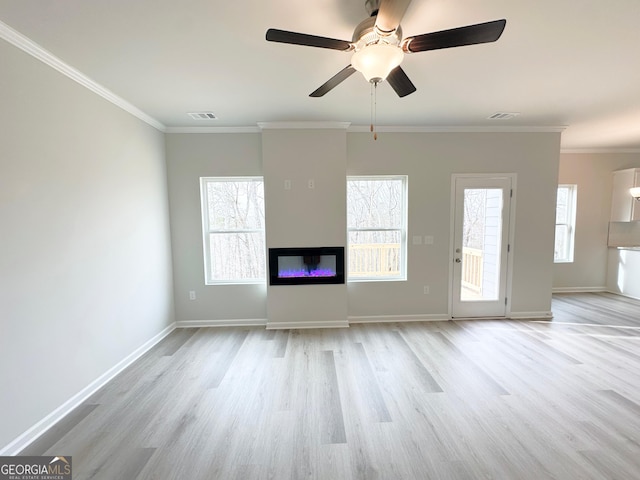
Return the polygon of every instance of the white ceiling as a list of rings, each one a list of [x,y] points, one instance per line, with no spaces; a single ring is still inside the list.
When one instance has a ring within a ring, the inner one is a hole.
[[[169,0],[0,0],[0,20],[77,70],[168,127],[255,127],[258,122],[337,121],[366,126],[370,121],[370,87],[358,72],[322,98],[311,98],[307,95],[351,62],[350,54],[339,51],[266,42],[265,33],[269,27],[349,40],[356,25],[367,16],[363,0],[270,1]],[[498,128],[567,126],[561,137],[564,149],[640,149],[640,27],[640,0],[537,0],[530,2],[507,0],[413,0],[402,23],[405,36],[413,35],[504,18],[508,21],[504,33],[498,42],[406,55],[402,66],[418,90],[401,100],[386,83],[377,88],[378,125],[397,127],[463,127]],[[219,120],[196,121],[186,114],[195,111],[214,111]],[[495,112],[520,112],[512,120],[487,120]]]

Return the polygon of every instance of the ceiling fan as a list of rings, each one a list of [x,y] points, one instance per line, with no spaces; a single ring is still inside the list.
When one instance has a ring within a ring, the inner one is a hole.
[[[354,52],[351,58],[351,63],[309,95],[313,97],[321,97],[352,75],[356,70],[361,72],[369,82],[376,85],[386,79],[400,98],[415,92],[416,88],[400,66],[405,54],[469,45],[494,42],[501,36],[506,24],[504,19],[403,38],[400,23],[412,0],[365,0],[365,7],[370,16],[355,28],[351,42],[342,40],[276,29],[268,29],[266,33],[266,41],[332,49],[347,52]]]

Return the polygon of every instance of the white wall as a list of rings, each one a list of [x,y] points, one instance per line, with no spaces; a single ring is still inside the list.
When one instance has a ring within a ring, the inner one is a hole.
[[[0,96],[0,350],[0,450],[173,323],[172,280],[163,134],[7,43],[0,41],[0,57],[2,61],[2,86]]]
[[[612,171],[640,166],[640,153],[561,153],[558,184],[577,184],[577,201],[574,263],[554,264],[553,288],[558,291],[567,290],[575,291],[586,290],[607,290],[630,295],[640,296],[640,270],[624,268],[625,262],[633,264],[635,258],[640,258],[640,252],[627,251],[623,258],[618,255],[618,250],[606,248],[612,191]],[[619,264],[625,273],[626,282],[618,282]]]

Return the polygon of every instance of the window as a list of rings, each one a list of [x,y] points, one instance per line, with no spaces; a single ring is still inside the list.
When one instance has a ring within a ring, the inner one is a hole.
[[[554,263],[568,263],[573,262],[576,210],[577,185],[559,185],[557,192],[556,217],[555,240]]]
[[[347,219],[348,241],[348,280],[406,280],[406,216],[407,176],[367,176],[367,177],[347,177]]]
[[[262,177],[225,177],[223,178],[201,178],[201,190],[206,284],[235,283],[260,283],[266,280],[265,242],[264,237],[264,190]]]

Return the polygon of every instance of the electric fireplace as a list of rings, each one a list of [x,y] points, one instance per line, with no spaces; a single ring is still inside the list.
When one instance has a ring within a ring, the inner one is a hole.
[[[344,247],[319,247],[315,248],[269,248],[269,271],[270,285],[298,285],[321,284],[341,284],[345,283],[344,268]]]

